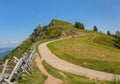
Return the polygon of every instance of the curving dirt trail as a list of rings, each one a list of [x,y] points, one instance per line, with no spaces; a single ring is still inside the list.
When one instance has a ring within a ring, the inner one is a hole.
[[[79,75],[85,76],[93,79],[104,80],[112,80],[116,78],[116,79],[120,79],[120,75],[117,75],[105,72],[93,70],[79,66],[63,60],[59,58],[48,49],[47,44],[51,42],[54,42],[52,41],[44,43],[43,43],[39,45],[39,51],[41,55],[42,58],[49,64],[53,67],[63,71],[68,72]]]

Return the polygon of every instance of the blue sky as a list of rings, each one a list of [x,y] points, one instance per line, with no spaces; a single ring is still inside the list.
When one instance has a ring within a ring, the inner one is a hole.
[[[115,33],[118,29],[120,32],[120,0],[0,0],[0,47],[14,46],[19,44],[19,43],[27,38],[33,31],[36,26],[40,24],[43,25],[45,25],[49,23],[53,18],[68,21],[74,23],[75,21],[79,21],[85,24],[86,29],[93,29],[94,24],[95,25],[99,28],[98,29],[105,33],[109,30],[113,33]]]

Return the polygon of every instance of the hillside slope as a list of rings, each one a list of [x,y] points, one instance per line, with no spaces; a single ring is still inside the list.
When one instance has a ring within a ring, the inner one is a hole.
[[[30,50],[32,45],[35,43],[40,43],[48,41],[54,39],[62,38],[73,35],[79,34],[79,32],[82,32],[78,29],[74,28],[72,24],[68,22],[57,20],[53,19],[55,20],[53,20],[48,24],[50,25],[44,26],[38,26],[35,30],[34,28],[34,32],[24,41],[16,48],[10,53],[6,56],[5,56],[1,59],[0,60],[0,71],[2,71],[3,67],[4,66],[2,66],[6,59],[9,59],[13,60],[13,56],[17,56],[15,57],[20,58],[23,54],[24,52],[29,53]],[[20,84],[28,83],[32,83],[33,84],[34,82],[32,79],[31,81],[32,77],[38,77],[35,79],[38,84],[40,84],[38,83],[42,84],[46,78],[43,73],[39,72],[40,71],[36,68],[36,64],[35,66],[35,73],[30,76],[31,77],[27,76],[26,75],[27,79],[27,80],[20,80],[19,81]],[[11,62],[9,63],[11,66],[14,65],[13,61],[9,61]],[[38,79],[41,78],[40,80]],[[27,81],[28,80],[29,80],[29,82]]]
[[[114,43],[115,38],[108,36],[104,34],[95,32],[90,32],[92,33],[86,33],[86,35],[81,37],[72,38],[58,41],[48,44],[48,46],[53,53],[60,58],[70,62],[76,64],[80,66],[87,67],[91,69],[103,71],[107,72],[112,73],[120,74],[120,50],[115,47],[115,41]]]

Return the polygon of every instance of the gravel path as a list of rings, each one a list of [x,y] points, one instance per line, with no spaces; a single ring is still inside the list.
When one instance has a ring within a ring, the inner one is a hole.
[[[48,49],[47,44],[51,42],[54,42],[52,41],[44,43],[43,43],[39,45],[39,51],[41,55],[42,58],[49,64],[53,67],[63,71],[68,72],[79,75],[85,76],[93,79],[104,80],[112,80],[116,78],[116,79],[120,79],[120,75],[117,75],[109,73],[99,71],[93,70],[79,66],[76,65],[63,60],[59,58]]]
[[[45,80],[44,84],[62,84],[62,80],[59,79],[54,77],[47,73],[47,72],[44,68],[41,62],[42,62],[42,58],[40,61],[40,57],[37,55],[35,60],[36,64],[40,71],[46,75],[47,75],[47,79]]]

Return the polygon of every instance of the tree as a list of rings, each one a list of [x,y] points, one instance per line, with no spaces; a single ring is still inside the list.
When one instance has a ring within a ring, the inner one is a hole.
[[[93,28],[93,31],[97,31],[98,33],[98,29],[95,25]]]
[[[116,37],[120,37],[120,32],[118,30],[116,33]]]
[[[81,25],[83,30],[84,28],[85,30],[84,24]]]
[[[118,31],[117,31],[115,36],[117,40],[116,41],[116,45],[119,49],[120,47],[120,32]]]
[[[81,23],[79,22],[75,22],[75,25],[73,25],[77,28],[80,28],[81,27]]]
[[[111,36],[111,34],[109,30],[107,31],[107,35]]]
[[[75,22],[74,27],[81,29],[85,29],[84,24],[82,24],[79,22]]]
[[[118,30],[116,33],[117,40],[120,45],[120,32]]]

